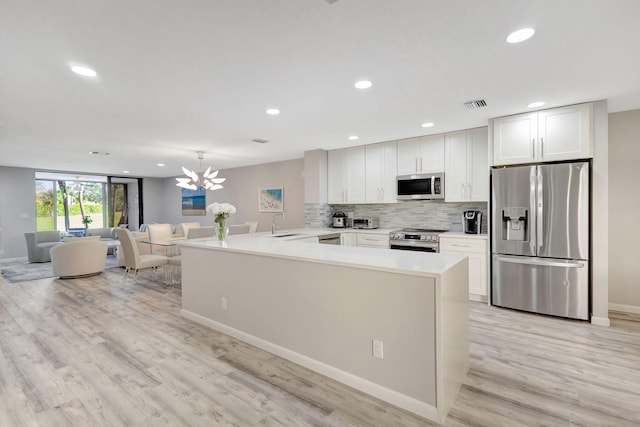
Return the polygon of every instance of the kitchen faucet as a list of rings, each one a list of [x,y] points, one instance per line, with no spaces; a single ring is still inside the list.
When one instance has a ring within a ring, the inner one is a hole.
[[[277,216],[282,216],[283,220],[284,218],[284,214],[283,212],[281,213],[276,213],[273,215],[272,224],[272,234],[275,234],[277,230],[276,219]]]

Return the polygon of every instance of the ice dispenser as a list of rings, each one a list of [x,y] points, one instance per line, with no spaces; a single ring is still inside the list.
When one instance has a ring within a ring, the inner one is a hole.
[[[521,207],[507,207],[502,210],[502,239],[510,241],[526,241],[529,239],[528,230],[528,212],[527,208]]]

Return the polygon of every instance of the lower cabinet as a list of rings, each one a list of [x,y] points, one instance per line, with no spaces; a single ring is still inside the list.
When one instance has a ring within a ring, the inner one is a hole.
[[[371,233],[361,232],[357,232],[357,247],[368,247],[389,248],[389,238],[388,234]]]
[[[470,299],[483,302],[487,301],[488,289],[488,266],[487,239],[487,235],[475,235],[472,237],[461,233],[452,235],[446,234],[440,236],[440,253],[455,253],[468,256],[469,270],[469,289]]]
[[[348,232],[344,233],[341,233],[341,245],[346,246],[357,246],[357,237],[356,233],[352,232]]]

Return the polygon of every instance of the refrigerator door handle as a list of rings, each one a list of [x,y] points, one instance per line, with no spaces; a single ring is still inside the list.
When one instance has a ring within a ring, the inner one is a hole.
[[[550,261],[538,258],[521,258],[502,256],[497,256],[496,259],[498,261],[508,263],[528,265],[536,265],[552,267],[577,268],[585,268],[585,263],[577,261],[568,261],[564,262],[554,261]]]
[[[537,236],[536,249],[536,253],[539,254],[542,248],[543,244],[543,237],[544,221],[543,212],[544,208],[543,201],[543,178],[541,173],[539,169],[537,171],[536,199],[537,207],[537,221],[536,228]]]

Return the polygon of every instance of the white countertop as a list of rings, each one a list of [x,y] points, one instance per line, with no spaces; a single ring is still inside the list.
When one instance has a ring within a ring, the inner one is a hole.
[[[476,239],[485,240],[489,239],[487,234],[467,234],[462,232],[448,231],[450,232],[441,233],[440,238],[444,237],[451,238],[455,238]]]
[[[235,235],[228,236],[227,242],[220,242],[216,238],[185,240],[178,242],[182,246],[193,247],[291,259],[296,259],[328,264],[348,266],[405,274],[433,277],[438,276],[465,258],[464,256],[452,254],[405,251],[377,248],[328,245],[302,242],[296,242],[295,239],[317,236],[325,234],[355,231],[368,232],[378,230],[380,234],[386,232],[381,229],[368,230],[338,229],[331,228],[309,229],[280,230],[276,235],[294,234],[292,236],[276,237],[270,233],[266,232]]]

